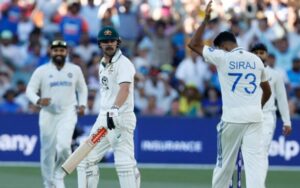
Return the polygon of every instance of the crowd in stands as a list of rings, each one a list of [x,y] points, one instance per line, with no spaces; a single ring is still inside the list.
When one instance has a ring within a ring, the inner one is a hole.
[[[135,86],[135,111],[142,115],[156,115],[212,117],[220,116],[222,103],[220,93],[220,87],[215,67],[206,63],[201,57],[187,49],[186,45],[195,30],[204,19],[204,9],[208,0],[76,0],[1,0],[0,6],[0,113],[36,113],[39,109],[28,101],[24,93],[32,72],[39,66],[49,62],[49,41],[56,39],[63,39],[68,42],[69,50],[68,60],[82,68],[89,90],[87,114],[98,114],[100,102],[98,76],[98,66],[102,55],[97,45],[97,34],[102,25],[113,25],[118,31],[122,40],[121,49],[133,62],[137,70]],[[212,17],[204,36],[207,44],[212,44],[213,39],[220,31],[229,30],[235,34],[241,47],[247,49],[256,42],[262,42],[268,46],[269,54],[268,65],[281,72],[285,80],[289,101],[291,116],[300,118],[300,1],[294,0],[214,0]]]

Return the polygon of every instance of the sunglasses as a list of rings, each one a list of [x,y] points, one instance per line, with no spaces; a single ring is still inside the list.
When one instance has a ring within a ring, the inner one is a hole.
[[[67,45],[67,42],[65,41],[60,40],[56,40],[51,43],[51,48],[58,47],[65,47],[66,49]]]

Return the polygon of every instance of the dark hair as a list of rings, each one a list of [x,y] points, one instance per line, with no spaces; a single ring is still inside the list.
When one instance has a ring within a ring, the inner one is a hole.
[[[228,31],[224,31],[224,32],[219,33],[219,35],[215,38],[213,42],[214,46],[220,47],[218,46],[220,46],[225,42],[232,42],[236,44],[237,42],[235,37],[234,34]]]
[[[296,58],[293,58],[292,62],[295,63],[296,63],[300,62],[300,58],[298,57],[294,57]]]
[[[267,47],[262,43],[257,43],[252,46],[250,51],[253,52],[257,51],[258,50],[262,50],[266,52],[268,52]]]

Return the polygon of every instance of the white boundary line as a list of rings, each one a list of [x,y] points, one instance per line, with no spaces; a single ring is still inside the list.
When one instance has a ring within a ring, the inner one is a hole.
[[[211,170],[213,169],[215,165],[211,165],[191,164],[164,164],[144,163],[139,163],[138,166],[139,168],[150,169],[180,169],[185,170],[183,169],[194,170],[200,170],[202,169],[207,170]],[[0,167],[4,167],[2,166],[9,167],[40,167],[40,163],[36,162],[1,162],[0,160]],[[271,166],[270,169],[272,171],[300,171],[300,166]],[[105,168],[114,168],[114,164],[112,163],[100,163],[100,167]]]

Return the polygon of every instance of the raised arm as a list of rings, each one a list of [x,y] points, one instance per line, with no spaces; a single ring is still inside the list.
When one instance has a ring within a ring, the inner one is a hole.
[[[211,5],[212,7],[212,0],[210,0],[208,4],[207,5],[205,12],[205,16],[204,20],[197,30],[196,31],[191,40],[188,44],[188,47],[192,50],[201,55],[202,55],[202,53],[204,45],[203,38],[203,34],[205,30],[205,28],[207,24],[210,19],[210,15],[212,10]]]

